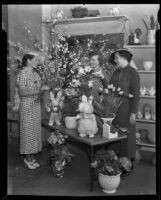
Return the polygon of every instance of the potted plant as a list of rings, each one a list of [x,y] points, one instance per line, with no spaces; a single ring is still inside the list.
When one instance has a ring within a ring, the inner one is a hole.
[[[51,144],[49,156],[49,165],[50,165],[54,176],[58,178],[62,178],[64,174],[64,170],[67,165],[71,162],[72,158],[74,155],[70,153],[66,145],[65,139],[69,136],[64,135],[57,130],[57,131],[51,133],[50,137],[48,139],[49,144]]]
[[[113,150],[99,150],[96,154],[94,160],[95,161],[91,163],[91,167],[95,169],[95,171],[98,175],[98,179],[99,183],[102,188],[103,192],[108,193],[114,193],[118,187],[120,183],[120,177],[121,173],[127,172],[131,170],[131,168],[132,164],[131,164],[130,160],[125,157],[123,158],[119,158]]]
[[[156,22],[153,15],[151,15],[150,18],[150,25],[148,26],[144,19],[142,19],[146,28],[148,33],[147,38],[147,43],[148,45],[152,45],[155,44],[155,33],[158,26],[158,23],[156,19]]]

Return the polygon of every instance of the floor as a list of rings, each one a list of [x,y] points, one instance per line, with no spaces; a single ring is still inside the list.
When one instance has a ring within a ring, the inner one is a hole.
[[[88,160],[85,153],[81,150],[75,145],[70,144],[69,147],[71,152],[75,154],[74,160],[68,168],[66,168],[65,174],[62,179],[58,179],[52,176],[50,168],[47,164],[48,154],[48,148],[43,148],[43,151],[38,156],[39,161],[40,159],[41,167],[35,170],[29,170],[24,167],[23,158],[19,154],[19,139],[12,138],[12,143],[8,147],[8,194],[35,195],[43,195],[74,196],[97,196],[108,195],[103,193],[97,181],[95,182],[94,187],[94,191],[92,192],[89,191],[89,165]],[[121,180],[120,185],[114,195],[131,195],[152,194],[156,194],[155,185],[155,167],[149,162],[142,161],[138,164],[136,164],[134,173],[125,180]]]

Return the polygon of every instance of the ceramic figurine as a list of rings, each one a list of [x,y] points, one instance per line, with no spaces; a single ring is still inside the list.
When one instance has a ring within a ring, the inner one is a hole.
[[[137,37],[135,32],[134,37],[134,43],[137,44],[139,43],[139,39]]]
[[[143,85],[140,89],[140,93],[143,97],[146,93],[146,89]]]
[[[142,32],[140,28],[137,28],[135,31],[134,43],[137,44],[141,43],[140,42],[139,37],[140,39],[141,32]]]
[[[94,136],[98,131],[98,129],[96,119],[94,114],[93,113],[93,109],[92,102],[93,98],[91,95],[87,100],[87,98],[84,94],[82,97],[82,101],[79,105],[79,110],[80,114],[78,115],[77,116],[78,122],[78,126],[77,126],[80,137],[90,136],[89,137],[89,138],[93,138]]]
[[[109,15],[112,16],[118,16],[119,15],[119,11],[120,7],[118,4],[118,6],[111,8],[110,7]]]
[[[14,99],[14,103],[13,110],[19,110],[20,103],[20,99],[18,91],[18,89],[19,88],[15,87],[15,92]]]
[[[63,106],[62,101],[63,101],[62,98],[63,100],[62,96],[62,92],[60,91],[57,92],[57,94],[56,98],[53,92],[54,91],[50,91],[50,101],[46,106],[47,111],[50,112],[50,116],[49,123],[50,126],[53,126],[53,124],[60,125],[61,125],[61,121],[60,123],[61,118],[61,114],[60,110],[62,107]]]
[[[154,96],[155,95],[155,91],[154,87],[150,87],[152,88],[148,89],[149,93],[150,96]]]
[[[137,118],[140,119],[142,119],[143,116],[141,112],[139,111],[137,114]]]
[[[143,113],[144,119],[149,120],[150,120],[152,116],[151,112],[152,114],[152,108],[150,104],[145,104],[143,108]]]

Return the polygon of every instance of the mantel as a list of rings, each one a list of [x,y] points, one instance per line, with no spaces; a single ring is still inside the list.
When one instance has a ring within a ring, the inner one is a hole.
[[[99,22],[111,21],[126,20],[124,21],[128,20],[127,16],[103,16],[99,17],[90,17],[82,18],[78,18],[63,20],[56,21],[53,25],[64,25],[68,24],[83,23]],[[45,21],[47,22],[42,22],[45,23],[50,24],[53,22],[51,21]]]
[[[128,17],[126,16],[104,16],[100,17],[95,17],[79,18],[56,21],[53,25],[52,21],[50,21],[44,22],[44,23],[49,25],[55,27],[55,29],[59,29],[63,31],[61,32],[68,31],[66,32],[70,35],[79,35],[98,34],[104,34],[119,33],[123,32],[125,28],[125,24],[128,19]]]

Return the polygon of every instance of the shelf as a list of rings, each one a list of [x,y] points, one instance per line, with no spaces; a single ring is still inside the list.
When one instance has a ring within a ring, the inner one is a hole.
[[[142,49],[147,48],[155,48],[155,45],[125,45],[124,48],[144,48]]]
[[[153,120],[152,120],[138,119],[136,119],[136,122],[139,123],[148,123],[155,124],[157,122]]]
[[[144,75],[144,73],[148,74],[155,73],[155,70],[146,71],[144,70],[137,70],[138,73],[143,73]]]
[[[153,99],[157,98],[155,97],[157,96],[144,95],[140,95],[140,98]]]
[[[78,18],[63,20],[56,21],[54,24],[55,25],[68,24],[83,23],[99,22],[108,21],[114,21],[123,20],[127,20],[129,19],[125,16],[103,16],[99,17],[92,17]],[[51,21],[45,21],[41,23],[50,24],[54,22]]]
[[[140,143],[136,143],[137,146],[147,147],[152,148],[156,148],[156,145],[154,144],[141,142]]]

